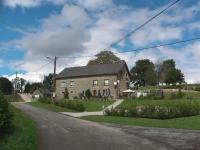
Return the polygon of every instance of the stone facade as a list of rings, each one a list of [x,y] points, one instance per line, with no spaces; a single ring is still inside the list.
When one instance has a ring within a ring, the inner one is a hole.
[[[128,83],[130,80],[129,71],[128,73],[127,67],[124,67],[118,74],[112,75],[91,76],[85,77],[66,78],[58,79],[56,81],[56,98],[58,99],[62,99],[64,96],[64,94],[63,94],[66,88],[68,89],[69,94],[69,98],[72,99],[75,97],[79,97],[80,93],[84,93],[87,89],[91,89],[90,90],[93,96],[98,96],[99,91],[103,97],[104,96],[110,95],[110,97],[114,99],[119,98],[120,95],[122,95],[122,91],[128,89]],[[117,82],[117,86],[116,84]]]

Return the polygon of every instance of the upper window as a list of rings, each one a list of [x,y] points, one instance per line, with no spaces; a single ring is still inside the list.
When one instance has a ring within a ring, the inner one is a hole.
[[[65,82],[61,82],[61,88],[62,88],[66,87],[66,83]]]
[[[96,86],[98,85],[98,80],[93,80],[93,85]]]
[[[107,79],[104,80],[104,85],[107,86],[109,85],[109,80]]]
[[[70,87],[72,87],[76,84],[75,83],[74,81],[70,81]]]

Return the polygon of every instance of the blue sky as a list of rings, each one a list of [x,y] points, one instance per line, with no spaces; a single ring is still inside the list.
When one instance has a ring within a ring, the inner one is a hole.
[[[41,69],[37,69],[48,62],[47,56],[50,57],[58,56],[63,57],[69,57],[85,55],[94,55],[125,35],[128,32],[134,29],[169,4],[171,0],[162,1],[158,0],[68,0],[2,0],[0,6],[0,75],[12,79],[17,70],[20,76],[28,80],[34,81],[38,81],[42,79],[44,75],[53,71],[52,64],[50,64]],[[200,2],[195,0],[182,0],[166,12],[128,38],[110,49],[114,52],[125,51],[148,46],[154,44],[166,43],[176,41],[198,37],[200,37]],[[118,54],[119,57],[126,60],[130,69],[138,59],[149,59],[155,63],[163,60],[172,58],[176,60],[178,68],[182,69],[185,75],[186,81],[190,83],[200,82],[199,76],[200,74],[200,41],[196,41],[188,43],[138,52]],[[63,58],[58,60],[58,72],[62,70],[64,67],[85,65],[90,58]]]

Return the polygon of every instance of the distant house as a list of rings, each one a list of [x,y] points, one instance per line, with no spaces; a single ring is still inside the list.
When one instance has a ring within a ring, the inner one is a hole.
[[[84,95],[86,90],[89,89],[94,97],[98,97],[100,95],[103,97],[110,97],[115,99],[120,97],[122,95],[122,91],[126,90],[129,88],[130,74],[127,65],[125,61],[120,61],[113,64],[102,64],[85,66],[79,67],[65,68],[61,73],[57,75],[56,80],[56,99],[60,99],[64,97],[63,94],[66,88],[68,89],[69,93],[69,98],[72,99],[75,97],[79,97],[81,94]]]
[[[32,97],[36,99],[41,98],[45,98],[43,97],[47,98],[51,98],[51,94],[50,90],[43,88],[38,88],[36,89],[31,93]]]

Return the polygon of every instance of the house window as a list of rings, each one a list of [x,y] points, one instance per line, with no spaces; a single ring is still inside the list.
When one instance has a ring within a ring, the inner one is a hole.
[[[103,92],[103,96],[106,97],[110,96],[110,89],[104,89]]]
[[[97,86],[98,84],[98,80],[93,80],[93,86]]]
[[[97,90],[93,90],[93,96],[97,96]]]
[[[64,82],[61,83],[61,88],[62,88],[66,87],[66,83]]]
[[[74,81],[70,81],[70,87],[72,87],[76,84],[75,83]]]
[[[109,81],[110,80],[106,79],[104,81],[104,86],[109,86]]]

